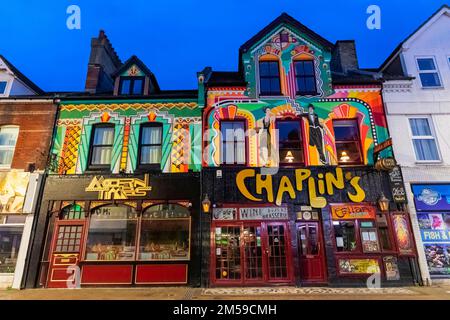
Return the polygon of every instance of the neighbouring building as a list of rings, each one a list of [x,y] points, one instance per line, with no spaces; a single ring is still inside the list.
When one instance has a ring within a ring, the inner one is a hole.
[[[440,279],[450,279],[450,148],[449,144],[450,128],[450,6],[444,5],[398,46],[379,68],[385,80],[383,92],[384,103],[397,161],[401,166],[406,186],[413,228],[417,244],[421,273],[426,283]]]
[[[411,284],[419,281],[415,246],[404,196],[401,192],[401,173],[396,166],[391,172],[381,170],[378,164],[393,163],[381,92],[382,82],[373,71],[359,69],[354,41],[339,41],[331,43],[286,14],[284,13],[240,47],[238,72],[217,72],[208,67],[198,74],[200,93],[206,92],[203,113],[202,201],[204,205],[201,224],[203,236],[202,286],[274,285],[279,284],[348,286],[363,286],[371,275],[378,273],[383,286]]]
[[[48,156],[56,111],[56,107],[51,97],[45,95],[43,91],[16,68],[4,57],[0,55],[0,288],[9,287],[20,288],[21,284],[34,217]]]
[[[32,248],[26,287],[66,288],[80,281],[81,286],[128,286],[172,284],[200,286],[200,234],[199,230],[201,149],[201,110],[198,106],[198,90],[161,90],[154,74],[135,56],[122,63],[105,34],[102,30],[97,38],[92,39],[85,93],[67,94],[61,98],[51,152],[52,159],[45,185]]]

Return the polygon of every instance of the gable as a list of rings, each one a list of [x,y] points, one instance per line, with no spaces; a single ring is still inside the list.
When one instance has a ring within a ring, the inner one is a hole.
[[[407,49],[413,47],[424,47],[445,49],[450,48],[450,9],[445,9],[447,10],[436,16],[427,23],[419,30],[414,34],[404,43],[403,47]]]
[[[119,75],[122,76],[126,76],[130,77],[137,76],[141,77],[147,75],[135,64],[133,64],[130,66],[124,71]]]

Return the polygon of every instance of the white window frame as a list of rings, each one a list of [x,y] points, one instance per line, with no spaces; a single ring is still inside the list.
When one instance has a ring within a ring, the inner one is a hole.
[[[439,144],[437,139],[433,121],[430,115],[416,115],[414,116],[407,117],[409,134],[410,134],[410,138],[412,150],[415,158],[415,162],[421,164],[426,163],[424,164],[431,163],[441,163],[442,161],[442,157],[440,151]],[[419,160],[417,157],[416,151],[414,145],[414,140],[434,140],[436,145],[437,150],[438,160]],[[431,132],[431,136],[414,136],[413,133],[410,121],[412,119],[427,119],[429,127]]]
[[[0,145],[0,150],[12,150],[13,156],[10,164],[0,164],[0,169],[10,169],[13,161],[14,161],[14,156],[15,150],[17,143],[18,138],[20,129],[19,126],[13,125],[3,125],[1,126],[0,127],[0,131],[4,128],[17,128],[17,137],[14,146],[4,146]]]
[[[0,82],[6,82],[5,90],[2,94],[0,91],[0,97],[4,97],[8,96],[9,85],[9,81],[6,79],[0,79]]]
[[[418,73],[417,81],[418,80],[422,89],[442,89],[443,85],[442,78],[440,74],[438,65],[435,56],[415,56],[415,62]],[[438,77],[439,83],[440,81],[440,86],[436,86],[430,87],[423,86],[420,76],[421,73],[436,73]],[[420,70],[418,60],[421,59],[432,59],[434,63],[435,67],[435,70]]]

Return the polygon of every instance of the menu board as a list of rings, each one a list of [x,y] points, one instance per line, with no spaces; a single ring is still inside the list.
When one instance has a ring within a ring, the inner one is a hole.
[[[394,256],[386,256],[384,257],[383,258],[384,267],[386,274],[386,278],[388,281],[399,280],[400,280],[400,273],[398,267],[398,262],[396,257]]]
[[[437,276],[450,276],[450,212],[420,212],[417,216],[422,240],[424,244],[424,250],[430,274]]]
[[[339,267],[339,273],[344,274],[367,274],[380,273],[380,268],[378,259],[338,259]]]
[[[236,218],[236,216],[237,208],[213,208],[213,219],[216,220],[235,220]]]

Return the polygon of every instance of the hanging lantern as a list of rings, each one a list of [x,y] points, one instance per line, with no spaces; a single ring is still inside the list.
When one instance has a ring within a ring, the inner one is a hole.
[[[390,201],[389,200],[384,194],[385,193],[381,193],[381,195],[378,200],[378,204],[380,211],[385,212],[389,211],[389,205]]]
[[[207,194],[205,194],[205,196],[202,202],[202,208],[204,213],[209,213],[211,205],[211,201],[209,199]]]

